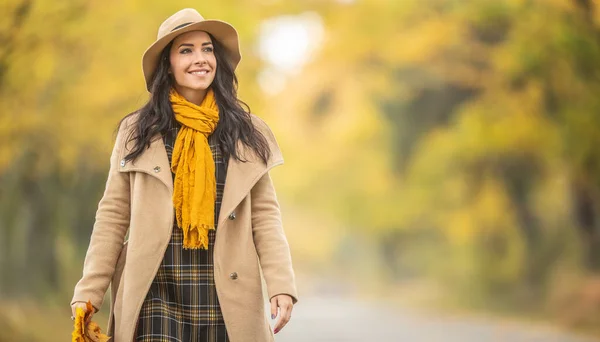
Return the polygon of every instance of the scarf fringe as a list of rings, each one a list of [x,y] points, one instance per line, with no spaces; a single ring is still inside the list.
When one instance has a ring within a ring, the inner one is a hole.
[[[208,249],[209,244],[209,240],[208,235],[210,230],[215,230],[215,227],[202,224],[200,227],[187,227],[187,229],[183,229],[183,234],[184,236],[183,241],[183,245],[184,249]]]

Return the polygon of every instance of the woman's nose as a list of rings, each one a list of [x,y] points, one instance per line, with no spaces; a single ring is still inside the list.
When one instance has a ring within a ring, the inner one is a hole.
[[[194,55],[196,56],[195,57],[194,64],[201,65],[206,63],[207,62],[206,58],[203,53],[198,53]]]

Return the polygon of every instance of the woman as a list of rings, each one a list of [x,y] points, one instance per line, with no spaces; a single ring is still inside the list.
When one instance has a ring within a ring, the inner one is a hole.
[[[111,284],[111,304],[108,333],[116,341],[273,341],[275,334],[289,321],[297,296],[289,248],[282,226],[279,206],[268,170],[284,162],[275,138],[264,121],[243,109],[236,95],[237,81],[234,71],[241,58],[236,29],[223,21],[205,20],[194,9],[184,9],[171,16],[160,26],[157,39],[145,52],[142,61],[147,88],[151,95],[147,105],[121,120],[112,155],[106,189],[99,205],[81,279],[76,286],[71,304],[73,312],[90,300],[96,311],[101,307],[106,290]],[[271,320],[279,316],[273,332],[265,315],[260,269],[264,276],[271,305]]]

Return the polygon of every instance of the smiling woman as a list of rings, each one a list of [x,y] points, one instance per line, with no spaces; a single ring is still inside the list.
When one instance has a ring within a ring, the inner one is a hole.
[[[230,24],[217,20],[206,20],[194,9],[184,9],[171,16],[160,26],[157,40],[146,51],[142,59],[145,78],[150,97],[145,106],[121,120],[111,160],[105,192],[99,204],[81,279],[76,286],[71,304],[73,312],[90,300],[96,311],[100,308],[107,288],[111,285],[111,304],[108,333],[117,341],[274,341],[274,335],[288,323],[297,295],[289,247],[283,230],[279,205],[269,170],[284,162],[276,140],[266,123],[245,109],[237,96],[235,69],[241,58],[236,30]],[[265,280],[271,306],[271,318],[279,317],[273,332],[265,315],[261,271]]]

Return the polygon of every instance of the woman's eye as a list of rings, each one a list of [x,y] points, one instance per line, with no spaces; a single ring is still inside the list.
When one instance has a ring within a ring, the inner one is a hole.
[[[179,52],[183,54],[188,53],[192,51],[188,48],[184,49]]]
[[[203,49],[205,52],[213,52],[213,48],[211,47],[207,47]]]

